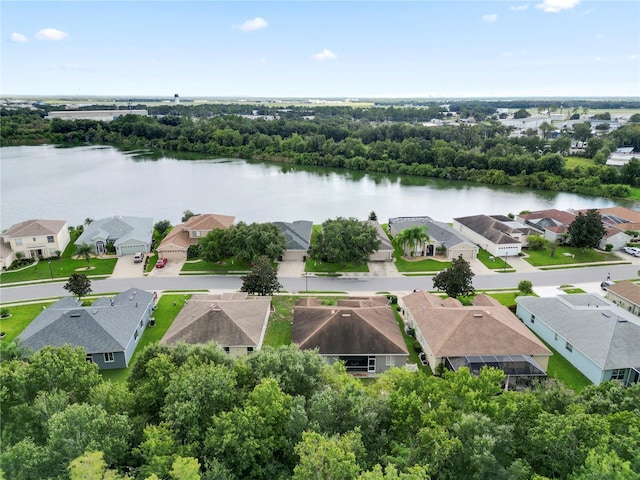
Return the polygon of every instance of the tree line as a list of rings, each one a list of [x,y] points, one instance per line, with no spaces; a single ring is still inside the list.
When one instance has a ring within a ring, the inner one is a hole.
[[[573,127],[574,133],[566,131],[550,141],[532,130],[519,137],[508,136],[511,129],[493,121],[470,125],[449,125],[433,128],[407,122],[374,121],[358,119],[355,109],[324,117],[317,114],[325,107],[314,110],[316,119],[283,118],[275,121],[252,120],[233,114],[219,114],[200,118],[172,113],[157,118],[126,115],[108,123],[88,120],[71,121],[56,119],[47,123],[39,115],[3,111],[2,134],[3,145],[48,141],[55,143],[103,143],[136,148],[153,148],[218,156],[288,162],[297,164],[468,181],[487,184],[520,186],[531,188],[610,197],[629,197],[632,192],[630,187],[640,186],[640,160],[634,160],[621,168],[603,165],[609,154],[619,146],[631,146],[640,151],[640,125],[631,124],[594,138],[587,122]],[[571,135],[588,142],[582,155],[595,161],[590,167],[567,168],[565,157],[571,145]],[[386,108],[384,112],[393,117],[398,110],[413,111],[417,109]]]
[[[383,374],[375,383],[366,384],[346,373],[342,365],[328,366],[316,351],[301,351],[295,346],[265,349],[235,360],[214,344],[167,347],[153,343],[141,351],[126,382],[104,381],[93,363],[86,362],[84,349],[47,347],[29,356],[15,349],[13,358],[5,351],[0,365],[2,430],[1,466],[4,476],[15,480],[43,478],[182,479],[359,479],[363,480],[568,479],[636,479],[640,471],[640,384],[626,388],[615,382],[589,387],[578,394],[553,381],[524,392],[503,391],[503,372],[487,368],[474,377],[466,368],[437,377],[395,368]]]

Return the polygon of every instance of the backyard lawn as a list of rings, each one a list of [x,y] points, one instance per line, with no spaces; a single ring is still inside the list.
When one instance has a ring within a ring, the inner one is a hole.
[[[548,376],[557,379],[577,393],[581,391],[587,386],[593,383],[580,372],[567,360],[563,357],[553,348],[541,339],[540,340],[554,353],[549,360],[547,372]]]
[[[620,261],[621,259],[614,254],[588,249],[582,251],[578,247],[558,246],[553,257],[551,256],[549,248],[537,251],[527,251],[528,256],[524,259],[533,266],[547,266],[568,265],[586,263]]]
[[[271,305],[276,310],[270,315],[263,345],[268,346],[277,347],[283,345],[290,345],[292,336],[292,329],[293,307],[298,297],[277,295],[272,297]]]

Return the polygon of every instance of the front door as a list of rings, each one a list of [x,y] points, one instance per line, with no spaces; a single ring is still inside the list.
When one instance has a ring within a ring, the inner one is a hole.
[[[374,356],[370,356],[368,360],[368,373],[375,373],[376,369],[376,359]]]
[[[102,241],[97,241],[96,244],[96,251],[98,255],[101,255],[105,253],[105,243]]]

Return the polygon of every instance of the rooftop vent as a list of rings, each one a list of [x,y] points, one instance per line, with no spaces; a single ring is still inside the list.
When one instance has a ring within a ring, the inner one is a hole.
[[[628,321],[627,319],[620,317],[617,318],[618,323],[627,323]]]
[[[340,316],[345,317],[351,317],[351,314],[349,313],[344,313]]]
[[[98,313],[98,309],[94,309],[93,311],[92,309],[92,314],[97,314]]]
[[[81,313],[79,312],[71,312],[70,317],[75,318],[82,316],[81,315]]]
[[[602,315],[608,318],[612,317],[611,316],[609,312],[604,311],[600,313],[602,314]]]
[[[483,315],[480,313],[475,313],[474,312],[473,317],[477,318],[481,318]]]

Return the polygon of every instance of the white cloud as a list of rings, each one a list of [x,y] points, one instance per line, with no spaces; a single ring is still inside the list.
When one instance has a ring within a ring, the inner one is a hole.
[[[46,28],[41,30],[36,34],[36,38],[40,40],[53,41],[59,41],[63,40],[68,37],[67,33],[57,29],[51,28]]]
[[[512,11],[524,11],[528,10],[529,6],[529,4],[523,4],[525,5],[511,6],[510,9]]]
[[[324,49],[322,52],[315,54],[312,56],[315,60],[320,61],[332,60],[338,57],[335,53],[328,49]]]
[[[19,43],[23,43],[28,41],[28,39],[25,35],[18,33],[14,32],[10,35],[10,39],[12,42]]]
[[[496,14],[487,14],[482,16],[483,21],[490,23],[497,21],[498,15]]]
[[[255,18],[250,20],[245,21],[245,22],[236,28],[246,32],[251,31],[256,31],[268,27],[268,22],[264,19],[260,17]]]
[[[556,13],[569,9],[573,8],[579,4],[581,0],[543,0],[543,2],[536,5],[536,8],[541,9],[546,12],[551,13]]]

